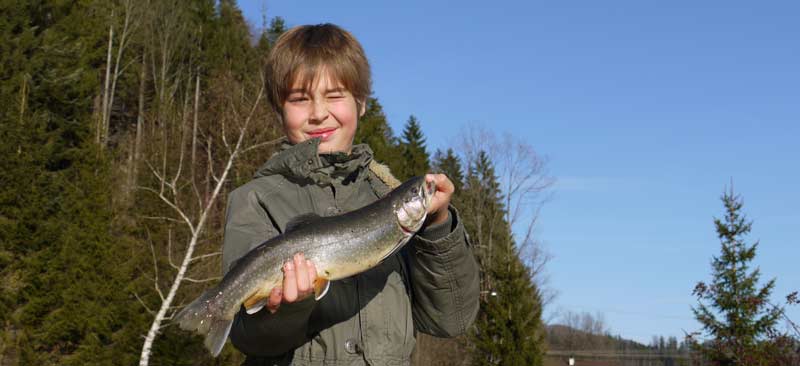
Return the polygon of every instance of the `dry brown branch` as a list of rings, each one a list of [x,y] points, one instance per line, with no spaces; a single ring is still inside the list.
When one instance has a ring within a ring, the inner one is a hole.
[[[154,270],[154,276],[155,276],[153,280],[155,290],[158,294],[163,302],[165,298],[160,288],[159,283],[158,271],[158,267],[154,246],[151,240],[150,242],[150,247],[152,255]]]
[[[183,223],[183,221],[168,217],[160,216],[153,216],[137,215],[136,217],[140,219],[150,220],[165,221],[177,223]]]
[[[194,260],[211,256],[207,254],[196,257],[193,256],[205,228],[212,209],[217,200],[238,156],[245,148],[243,144],[247,135],[248,128],[263,96],[264,89],[262,82],[258,94],[254,100],[235,140],[235,144],[231,145],[230,153],[225,161],[218,177],[214,176],[215,183],[213,188],[195,219],[190,219],[187,207],[182,206],[179,199],[179,193],[177,189],[177,179],[173,179],[171,183],[167,183],[164,179],[167,175],[166,164],[161,174],[155,174],[160,180],[161,191],[146,187],[140,187],[141,189],[155,194],[179,216],[183,218],[185,226],[189,229],[190,236],[180,264],[174,277],[170,289],[155,316],[144,342],[140,359],[140,366],[144,366],[148,364],[153,343],[164,321],[172,316],[169,312],[178,290],[183,282],[203,283],[212,281],[219,278],[197,279],[191,277],[187,274],[190,265]],[[211,156],[209,142],[209,159],[208,164],[211,170],[214,162]],[[163,187],[170,187],[171,198],[166,196]],[[168,250],[171,254],[171,234],[168,241]],[[155,253],[153,249],[154,263],[155,261]],[[183,138],[181,143],[187,143]],[[181,154],[185,153],[181,148]],[[176,175],[180,177],[180,172]]]
[[[205,259],[208,258],[217,256],[222,255],[222,252],[212,252],[214,253],[210,253],[192,258],[191,260],[192,262]]]
[[[222,278],[221,276],[211,277],[204,279],[196,279],[186,276],[183,279],[188,282],[197,283],[203,283],[215,281],[219,280]]]
[[[189,218],[184,212],[183,210],[161,193],[151,188],[139,186],[138,189],[153,193],[163,202],[167,204],[171,208],[182,218],[184,223],[188,226],[191,232],[194,233],[195,230],[193,222]]]
[[[133,292],[133,294],[143,307],[144,307],[146,311],[152,315],[155,315],[155,312],[149,308],[146,304],[139,296],[136,292]]]
[[[242,153],[244,153],[260,148],[273,145],[282,141],[286,139],[284,137],[280,137],[269,141],[253,145],[243,150]]]
[[[168,229],[167,251],[167,253],[168,261],[171,267],[177,270],[181,269],[175,264],[174,263],[172,259],[172,230]]]

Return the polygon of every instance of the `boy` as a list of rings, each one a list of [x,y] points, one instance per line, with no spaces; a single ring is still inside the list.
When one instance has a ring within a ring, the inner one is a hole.
[[[462,334],[474,319],[478,308],[478,269],[467,243],[465,231],[454,208],[448,205],[454,186],[443,174],[428,174],[425,179],[435,182],[437,188],[424,226],[400,253],[390,256],[375,268],[350,278],[332,282],[326,296],[317,301],[312,297],[316,268],[299,253],[285,264],[283,286],[272,291],[265,309],[249,316],[243,309],[235,319],[230,335],[233,345],[247,355],[245,365],[409,365],[416,330],[443,338]],[[260,243],[283,232],[291,218],[308,213],[329,216],[363,207],[389,192],[397,182],[385,167],[375,162],[367,145],[352,145],[359,117],[364,114],[371,83],[369,64],[359,43],[350,33],[333,24],[294,27],[278,39],[267,61],[269,100],[281,120],[287,141],[260,169],[252,181],[232,192],[229,199],[223,254],[223,271],[227,272],[234,262]]]

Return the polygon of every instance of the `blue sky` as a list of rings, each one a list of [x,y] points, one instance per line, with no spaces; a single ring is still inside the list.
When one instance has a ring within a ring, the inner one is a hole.
[[[696,303],[690,293],[697,281],[710,279],[710,258],[720,250],[711,220],[723,212],[719,197],[732,180],[745,201],[745,211],[754,222],[751,239],[761,241],[756,262],[765,278],[777,277],[776,296],[800,289],[800,191],[800,3],[789,1],[683,1],[661,2],[629,1],[471,1],[337,2],[309,1],[239,1],[246,17],[259,27],[264,8],[269,16],[282,15],[290,25],[331,22],[349,29],[363,44],[373,67],[374,89],[396,133],[412,113],[420,119],[430,149],[460,146],[455,136],[470,124],[515,134],[549,158],[549,172],[559,180],[552,200],[543,208],[537,234],[554,257],[547,267],[551,286],[560,293],[549,311],[562,309],[603,313],[613,333],[648,343],[653,334],[681,336],[683,330],[698,330],[689,307]],[[796,307],[788,312],[798,322],[800,310]]]

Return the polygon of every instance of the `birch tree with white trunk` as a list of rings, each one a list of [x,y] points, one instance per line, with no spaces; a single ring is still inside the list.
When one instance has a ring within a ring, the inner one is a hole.
[[[175,272],[170,280],[171,284],[166,292],[160,288],[158,276],[158,266],[153,253],[155,272],[154,285],[161,301],[157,310],[153,310],[154,318],[142,346],[139,366],[149,365],[153,344],[162,329],[168,325],[177,307],[173,305],[181,285],[186,282],[210,282],[219,278],[194,279],[188,275],[193,263],[218,254],[218,252],[201,255],[195,255],[214,206],[220,201],[224,187],[229,178],[237,158],[250,147],[247,145],[249,129],[259,106],[263,99],[264,88],[262,83],[255,98],[246,103],[238,101],[239,105],[250,104],[246,114],[238,115],[242,122],[236,126],[226,126],[222,120],[221,133],[218,137],[224,148],[214,154],[227,154],[224,160],[213,159],[208,145],[209,168],[208,172],[213,183],[208,195],[194,195],[197,202],[187,202],[182,199],[181,187],[186,184],[196,186],[195,181],[198,177],[184,178],[193,169],[186,169],[184,160],[192,161],[197,154],[180,147],[177,166],[168,165],[158,169],[149,164],[152,173],[156,179],[155,187],[137,187],[151,193],[172,210],[176,218],[167,219],[180,222],[188,232],[188,237],[183,245],[183,253],[178,263],[173,263],[171,257],[172,249],[171,236],[168,243],[169,261]],[[181,144],[197,147],[195,126],[184,126],[181,130]],[[183,125],[196,125],[196,117],[190,118],[179,118]],[[198,85],[195,89],[194,103],[198,103],[200,90]],[[219,166],[215,170],[215,160]],[[200,207],[199,211],[193,208]],[[194,108],[195,114],[198,109]]]

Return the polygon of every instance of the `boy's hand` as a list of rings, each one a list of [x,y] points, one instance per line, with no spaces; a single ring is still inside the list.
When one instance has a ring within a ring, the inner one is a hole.
[[[303,300],[314,293],[314,283],[317,277],[315,265],[309,260],[305,259],[303,253],[297,253],[292,260],[287,261],[283,267],[284,274],[282,287],[275,287],[271,292],[266,306],[270,313],[275,313],[282,303],[291,303]]]
[[[448,207],[450,200],[455,188],[453,184],[445,174],[427,174],[425,177],[426,182],[435,182],[435,192],[432,198],[431,204],[428,210],[428,216],[426,220],[426,225],[433,225],[445,222],[449,216]]]

